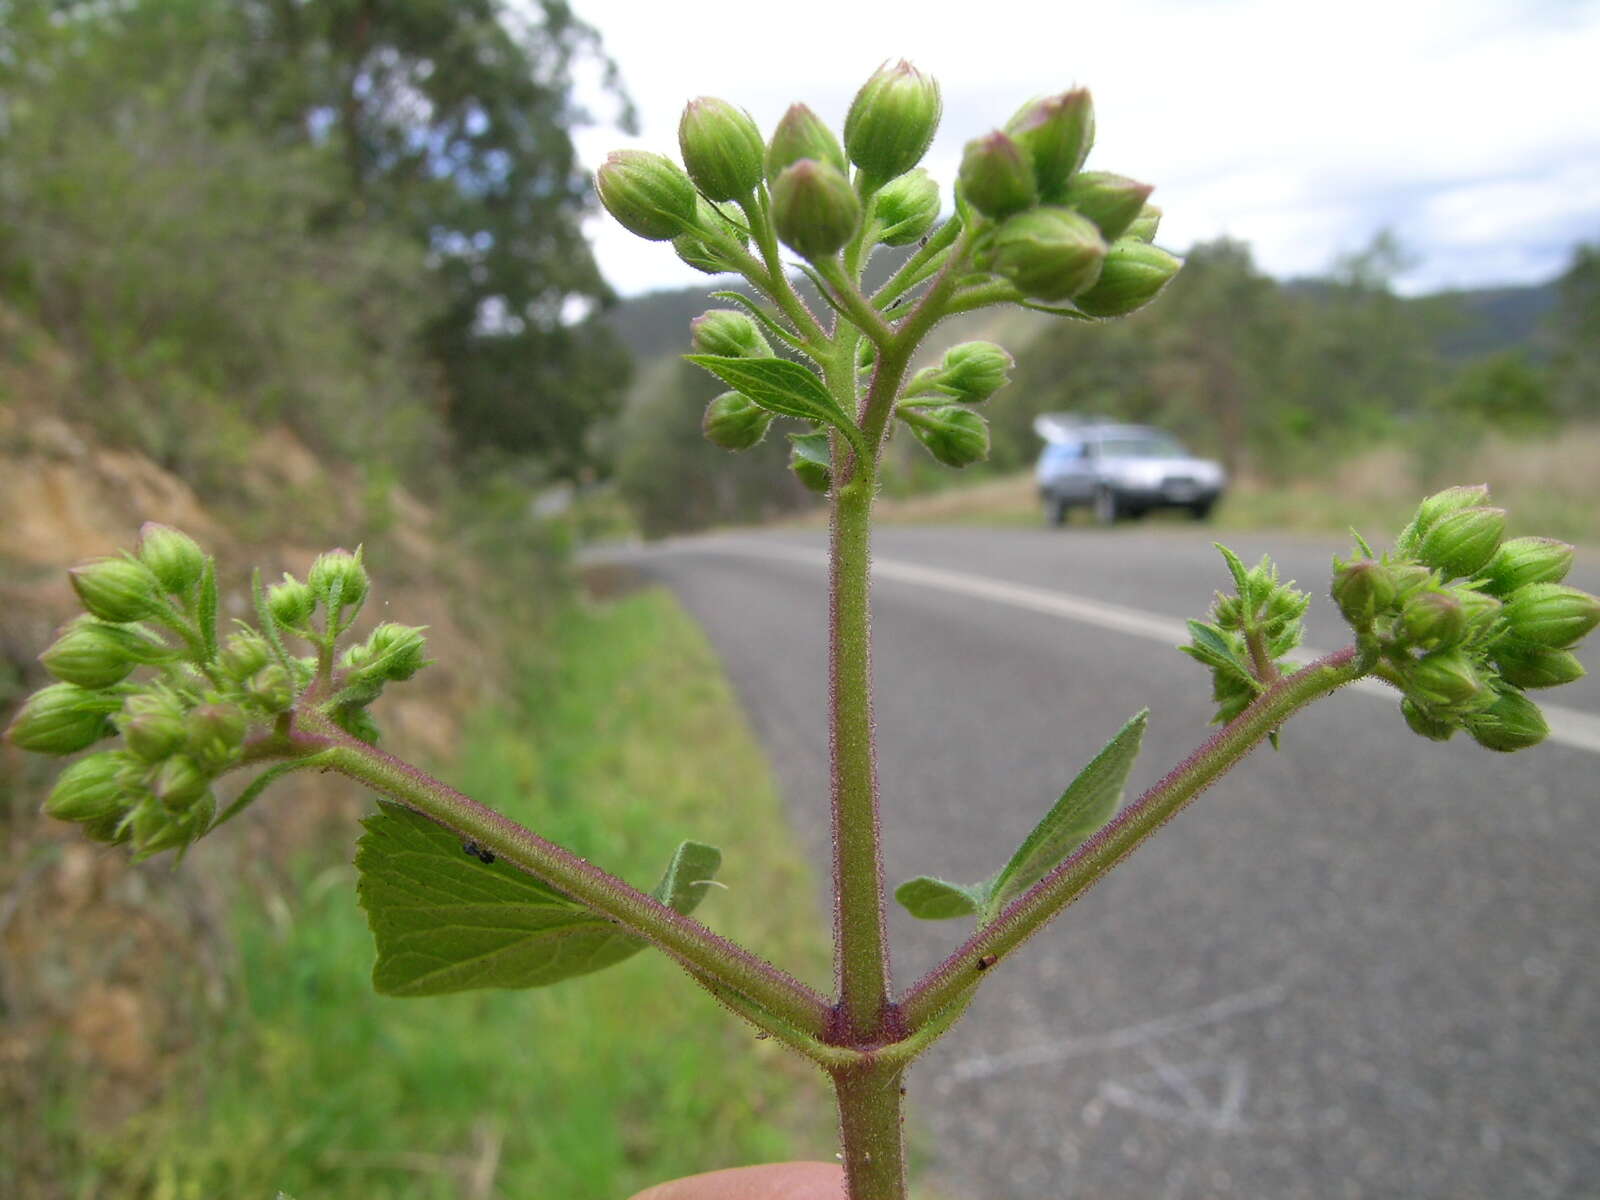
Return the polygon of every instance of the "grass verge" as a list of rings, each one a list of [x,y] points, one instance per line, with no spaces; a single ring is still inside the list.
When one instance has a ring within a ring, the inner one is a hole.
[[[239,901],[231,917],[238,958],[235,1012],[186,1062],[162,1101],[99,1146],[76,1194],[149,1196],[165,1200],[272,1196],[278,1188],[297,1198],[615,1198],[659,1180],[710,1168],[831,1152],[831,1113],[819,1079],[721,1011],[665,958],[648,952],[599,975],[528,993],[484,992],[411,1001],[380,997],[369,989],[372,944],[356,902],[348,843],[297,863],[289,887]],[[648,887],[680,839],[693,836],[724,847],[726,885],[702,909],[707,920],[812,979],[826,975],[826,947],[779,920],[817,907],[760,754],[705,639],[666,592],[649,591],[563,617],[548,661],[533,665],[515,705],[477,714],[451,779],[478,798]]]

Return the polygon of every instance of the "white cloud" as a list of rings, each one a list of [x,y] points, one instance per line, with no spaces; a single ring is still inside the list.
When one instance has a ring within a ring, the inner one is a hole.
[[[578,148],[591,165],[622,144],[674,152],[677,116],[691,95],[718,95],[744,105],[766,129],[798,98],[836,124],[861,80],[885,57],[908,57],[941,80],[947,111],[927,166],[948,183],[964,142],[1003,122],[1023,100],[1083,82],[1094,90],[1100,121],[1095,164],[1152,181],[1166,213],[1162,240],[1175,247],[1224,234],[1250,241],[1263,268],[1284,275],[1312,272],[1392,226],[1420,260],[1408,288],[1538,279],[1559,270],[1573,241],[1600,236],[1600,205],[1593,164],[1600,162],[1600,110],[1593,75],[1600,53],[1600,4],[1578,0],[1539,3],[1481,0],[1356,0],[1314,7],[1271,0],[1127,0],[1123,4],[1041,6],[1022,0],[986,0],[981,5],[924,4],[910,23],[906,7],[824,1],[690,7],[623,0],[575,0],[578,14],[598,27],[641,111],[641,137],[631,141],[606,128],[581,131]],[[624,293],[699,281],[665,246],[637,241],[605,219],[593,226],[597,254],[608,277]]]

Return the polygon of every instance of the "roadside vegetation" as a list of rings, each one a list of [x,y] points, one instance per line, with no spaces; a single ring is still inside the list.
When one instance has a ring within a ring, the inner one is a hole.
[[[639,594],[602,607],[579,600],[569,551],[594,511],[537,515],[530,501],[551,486],[589,478],[605,452],[596,430],[619,405],[630,361],[598,315],[612,300],[579,230],[591,193],[571,147],[573,71],[611,72],[596,35],[556,2],[507,7],[487,0],[369,5],[141,0],[105,5],[0,0],[0,726],[44,674],[34,657],[75,605],[63,568],[133,541],[141,520],[172,522],[208,539],[233,579],[241,562],[301,572],[326,539],[365,543],[393,603],[429,627],[430,685],[380,712],[387,746],[449,770],[475,793],[642,878],[657,869],[692,804],[698,830],[741,848],[724,881],[811,896],[759,754],[700,635],[663,594]],[[7,745],[0,756],[0,1195],[35,1200],[85,1196],[444,1197],[621,1195],[702,1161],[783,1158],[827,1142],[793,1115],[811,1081],[772,1054],[726,1055],[738,1033],[694,997],[650,1017],[673,1032],[646,1045],[632,1035],[638,1014],[674,969],[647,957],[626,965],[627,989],[468,995],[426,1005],[375,996],[366,978],[374,943],[347,885],[357,817],[372,804],[359,790],[311,775],[286,785],[271,827],[244,817],[182,863],[130,864],[40,815],[49,773]],[[740,938],[770,941],[762,904],[718,906]],[[820,947],[773,944],[784,960],[822,963]],[[690,1062],[736,1062],[712,1089]],[[245,597],[227,593],[224,617],[246,612]]]
[[[590,977],[548,991],[464,993],[423,1002],[378,996],[357,964],[371,960],[371,936],[354,897],[353,828],[342,822],[274,867],[250,866],[224,917],[235,956],[226,1007],[204,1018],[158,1102],[120,1125],[99,1128],[64,1089],[48,1123],[75,1168],[57,1182],[62,1195],[271,1196],[439,1197],[537,1196],[565,1200],[624,1195],[708,1161],[739,1163],[815,1155],[832,1129],[800,1114],[818,1110],[811,1073],[774,1048],[747,1053],[748,1030],[722,1019],[713,1002],[677,987],[677,968],[661,956],[642,955],[618,969],[626,979]],[[520,684],[505,701],[474,713],[450,769],[473,795],[642,881],[689,829],[738,847],[722,877],[732,902],[714,906],[721,930],[826,977],[826,948],[774,919],[779,906],[751,901],[772,892],[819,906],[750,732],[703,636],[667,593],[654,590],[563,611],[546,641],[517,661]]]

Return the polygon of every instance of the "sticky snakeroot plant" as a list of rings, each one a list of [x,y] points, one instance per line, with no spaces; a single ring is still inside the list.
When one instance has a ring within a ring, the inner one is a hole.
[[[966,145],[951,217],[939,224],[939,188],[918,165],[941,116],[938,86],[904,62],[878,71],[854,98],[841,142],[805,106],[792,107],[765,141],[746,113],[718,99],[692,101],[679,128],[685,168],[652,153],[618,152],[598,172],[599,195],[620,223],[707,271],[740,273],[754,289],[695,321],[691,357],[729,386],[706,410],[705,435],[727,449],[748,448],[786,419],[794,471],[831,501],[829,696],[837,989],[828,997],[692,919],[721,861],[717,849],[691,841],[676,849],[655,889],[646,893],[381,750],[369,707],[383,689],[426,666],[422,630],[388,622],[350,638],[370,585],[360,552],[320,556],[305,578],[252,586],[257,623],[219,631],[215,564],[186,534],[146,525],[138,551],[78,566],[70,577],[85,610],[42,657],[57,681],[28,698],[7,733],[20,748],[70,756],[45,810],[141,857],[188,846],[248,806],[278,776],[308,767],[341,773],[384,797],[358,849],[359,891],[376,941],[378,990],[412,997],[480,987],[535,987],[604,968],[654,944],[730,1010],[827,1071],[836,1090],[848,1191],[855,1200],[905,1197],[901,1076],[1030,936],[1302,707],[1365,675],[1391,682],[1412,730],[1441,741],[1462,730],[1483,747],[1508,752],[1539,743],[1547,729],[1527,690],[1569,683],[1583,673],[1570,649],[1600,621],[1598,599],[1563,584],[1573,547],[1540,537],[1503,540],[1505,517],[1482,487],[1455,487],[1427,499],[1387,554],[1361,543],[1333,568],[1331,596],[1354,631],[1352,645],[1302,666],[1292,660],[1309,598],[1280,580],[1269,560],[1250,569],[1224,549],[1232,585],[1183,649],[1211,670],[1220,730],[1140,797],[1120,803],[1147,719],[1137,713],[1071,784],[1007,863],[981,883],[913,878],[894,897],[919,918],[967,918],[976,926],[931,973],[900,992],[890,988],[869,672],[868,541],[880,456],[897,421],[941,462],[960,467],[986,455],[987,427],[975,408],[1005,382],[1010,359],[998,346],[969,342],[912,376],[913,352],[941,317],[994,304],[1017,303],[1085,322],[1123,315],[1150,301],[1180,264],[1150,243],[1159,218],[1142,183],[1082,168],[1095,133],[1090,95],[1080,89],[1026,104],[1004,128]],[[878,245],[917,247],[875,292],[862,287],[863,266]],[[791,284],[780,243],[793,251],[828,308],[814,311]],[[213,787],[226,775],[257,772],[220,812]]]

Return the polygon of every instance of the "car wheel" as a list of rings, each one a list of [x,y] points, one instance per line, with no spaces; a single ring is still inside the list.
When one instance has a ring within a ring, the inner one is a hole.
[[[1189,512],[1194,521],[1205,521],[1209,519],[1215,503],[1214,499],[1195,503],[1189,506]]]
[[[1108,526],[1118,521],[1123,515],[1122,506],[1116,494],[1111,488],[1103,486],[1096,490],[1093,502],[1093,515],[1098,524]]]
[[[1070,511],[1070,507],[1064,498],[1057,496],[1048,496],[1044,503],[1046,519],[1054,526],[1062,526],[1066,524]]]

